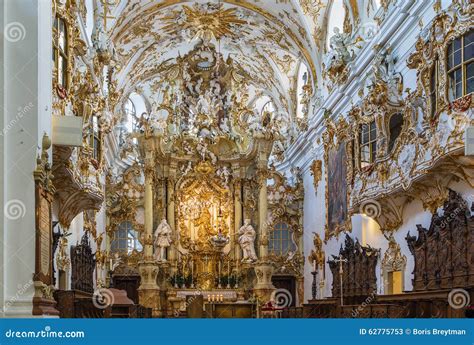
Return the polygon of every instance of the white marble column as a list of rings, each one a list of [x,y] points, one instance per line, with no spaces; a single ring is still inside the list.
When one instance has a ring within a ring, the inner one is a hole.
[[[32,299],[34,292],[32,277],[35,270],[35,188],[33,173],[36,163],[36,157],[45,131],[51,139],[51,87],[52,65],[51,60],[52,42],[51,1],[23,0],[16,1],[0,0],[0,23],[2,31],[2,45],[0,51],[0,60],[2,64],[0,71],[0,119],[1,123],[0,144],[0,205],[1,209],[0,216],[0,273],[0,317],[32,317]]]

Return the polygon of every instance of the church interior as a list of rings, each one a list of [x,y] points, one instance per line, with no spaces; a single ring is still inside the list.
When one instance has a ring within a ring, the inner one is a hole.
[[[462,318],[474,315],[474,3],[468,0],[43,0],[2,1],[1,100],[2,133],[0,140],[1,160],[0,293],[1,317],[118,318]]]

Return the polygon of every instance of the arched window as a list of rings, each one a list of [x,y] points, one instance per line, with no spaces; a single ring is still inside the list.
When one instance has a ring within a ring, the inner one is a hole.
[[[335,34],[334,31],[335,28],[338,28],[340,32],[343,32],[344,23],[346,12],[344,5],[344,0],[333,0],[331,5],[330,12],[328,20],[327,35],[327,48],[330,49],[330,41],[331,37]]]
[[[59,86],[64,89],[66,89],[68,84],[68,72],[68,43],[67,28],[65,20],[61,16],[56,16],[53,27],[53,50],[52,54],[54,69],[55,70],[54,77],[54,82]]]
[[[451,101],[469,94],[474,91],[474,30],[472,30],[463,36],[457,38],[450,43],[448,47],[448,59],[447,63],[448,67],[448,96],[450,101]]]
[[[132,223],[127,221],[121,223],[118,228],[114,233],[114,236],[111,242],[111,251],[114,252],[126,253],[127,254],[131,253],[133,250],[142,251],[142,246],[139,240],[139,236],[138,232],[133,229]]]
[[[98,162],[100,161],[101,150],[100,129],[97,116],[91,116],[90,120],[89,135],[89,140],[88,142],[89,146],[92,150],[92,158]]]
[[[403,114],[401,113],[396,113],[390,117],[389,124],[389,138],[388,153],[392,152],[394,145],[402,130],[404,122]]]
[[[360,127],[360,134],[359,138],[360,150],[360,165],[362,169],[374,163],[376,157],[377,145],[377,133],[375,121],[373,121],[367,124],[362,124]]]
[[[271,231],[269,245],[269,252],[272,254],[282,256],[287,255],[290,251],[293,252],[297,249],[292,239],[292,233],[287,224],[285,223],[277,223],[274,227],[273,231]]]
[[[136,126],[137,122],[137,118],[136,109],[134,104],[129,97],[125,103],[124,107],[125,115],[125,124],[127,131],[127,132],[131,132],[135,130],[137,128],[133,128]]]
[[[127,100],[124,105],[125,117],[125,126],[128,133],[139,131],[139,119],[143,113],[147,113],[147,110],[144,98],[139,94],[132,92]]]

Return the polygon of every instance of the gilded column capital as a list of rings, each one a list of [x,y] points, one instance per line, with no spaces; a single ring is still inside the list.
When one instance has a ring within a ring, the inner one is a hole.
[[[144,169],[145,179],[149,179],[153,180],[155,176],[156,168],[156,166],[153,152],[147,152],[144,161]]]
[[[265,185],[266,187],[266,182],[267,180],[270,176],[269,172],[267,168],[261,168],[257,170],[256,177],[257,182],[260,188]]]
[[[145,180],[153,181],[154,179],[155,172],[154,167],[150,166],[145,166],[144,175],[145,173]]]
[[[168,188],[169,187],[170,187],[174,189],[176,183],[176,179],[175,176],[171,176],[171,175],[167,177]]]

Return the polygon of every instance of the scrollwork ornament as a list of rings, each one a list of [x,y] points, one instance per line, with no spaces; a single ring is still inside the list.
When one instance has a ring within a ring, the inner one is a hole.
[[[322,161],[320,160],[314,160],[311,166],[311,173],[313,177],[313,183],[315,191],[317,191],[319,183],[321,179],[322,175]]]

